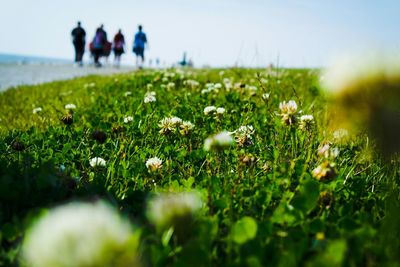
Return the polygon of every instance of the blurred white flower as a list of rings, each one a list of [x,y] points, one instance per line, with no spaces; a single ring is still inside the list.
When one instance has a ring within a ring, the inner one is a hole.
[[[182,123],[182,119],[181,119],[177,117],[166,117],[161,120],[158,125],[161,129],[159,130],[160,134],[168,134],[175,131],[180,125]]]
[[[342,141],[349,136],[349,133],[347,129],[340,128],[340,129],[334,131],[333,133],[333,137],[335,140],[336,141],[340,141],[338,142]]]
[[[170,81],[167,85],[167,90],[171,90],[175,88],[175,83],[171,82]]]
[[[147,215],[150,222],[154,224],[157,228],[161,229],[165,229],[173,226],[179,229],[181,227],[187,227],[189,223],[192,219],[195,214],[200,210],[203,204],[198,193],[194,192],[185,192],[183,193],[165,193],[151,199],[148,204]]]
[[[147,94],[149,95],[145,95],[144,99],[144,103],[147,103],[156,102],[156,97],[153,95]]]
[[[127,116],[125,117],[124,118],[124,123],[128,123],[133,121],[133,117],[131,116]]]
[[[73,109],[76,109],[76,105],[74,104],[66,104],[65,107],[65,109],[71,109],[69,110]]]
[[[157,157],[153,157],[148,159],[145,164],[147,169],[152,172],[156,171],[162,168],[162,161],[161,159]]]
[[[35,114],[41,112],[42,112],[42,108],[40,107],[35,108],[33,110],[33,114]]]
[[[95,167],[100,166],[104,167],[106,166],[106,162],[103,158],[97,157],[93,157],[95,158],[90,159],[89,163],[91,167]]]
[[[204,148],[206,151],[221,150],[222,150],[232,145],[234,141],[232,137],[229,132],[225,131],[224,131],[217,134],[206,139],[204,144]]]
[[[178,117],[171,117],[171,121],[175,126],[179,126],[182,122],[182,121],[183,120]]]
[[[268,100],[270,98],[270,94],[269,93],[266,93],[262,94],[262,99],[264,100]]]
[[[223,115],[225,112],[226,111],[225,108],[221,107],[218,107],[216,110],[217,115]]]
[[[126,97],[132,95],[132,92],[130,91],[128,91],[124,93],[125,98]]]
[[[214,106],[208,106],[204,108],[204,113],[205,115],[214,114],[216,111],[216,107]]]
[[[134,234],[128,221],[122,219],[114,209],[102,202],[96,203],[73,203],[58,207],[50,211],[36,222],[28,231],[25,237],[22,248],[22,255],[28,266],[35,267],[77,267],[100,266],[114,266],[118,267],[137,266],[135,251],[138,245],[138,240],[134,238]]]

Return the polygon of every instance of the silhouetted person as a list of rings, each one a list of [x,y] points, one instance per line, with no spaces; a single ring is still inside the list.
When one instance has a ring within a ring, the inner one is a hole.
[[[142,27],[140,24],[138,27],[138,32],[135,34],[133,48],[133,52],[135,53],[136,57],[136,65],[141,68],[142,64],[143,64],[145,59],[144,56],[144,52],[145,46],[147,43],[147,39],[146,34],[142,31]],[[139,63],[139,57],[141,60],[140,66]]]
[[[116,67],[119,67],[120,63],[121,56],[124,52],[125,40],[124,36],[121,31],[121,28],[116,35],[115,34],[113,42],[113,46],[114,56],[115,54],[114,62]]]
[[[180,65],[183,67],[187,65],[188,63],[186,59],[187,54],[185,53],[187,52],[184,52],[182,61],[179,62],[179,66]]]
[[[92,42],[91,46],[91,50],[94,57],[94,62],[96,67],[100,67],[101,65],[100,61],[99,63],[99,58],[103,55],[105,54],[104,51],[106,47],[107,41],[107,35],[103,28],[103,25],[101,25],[96,31],[95,36]]]
[[[85,30],[81,27],[81,23],[79,21],[77,24],[77,27],[73,29],[71,33],[73,45],[74,45],[75,53],[75,62],[79,64],[79,65],[83,65],[82,60],[84,54],[85,46],[85,40],[86,34]]]

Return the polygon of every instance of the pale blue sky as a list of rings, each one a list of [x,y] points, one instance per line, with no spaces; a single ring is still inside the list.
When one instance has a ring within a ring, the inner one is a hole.
[[[149,40],[150,48],[146,53],[148,58],[159,58],[163,61],[170,63],[180,60],[185,50],[198,67],[207,64],[214,66],[230,66],[236,63],[245,66],[254,66],[267,65],[271,62],[276,63],[279,56],[279,64],[288,67],[313,67],[326,65],[331,59],[340,54],[375,48],[387,49],[400,54],[400,0],[222,0],[145,0],[141,1],[131,0],[64,0],[1,0],[2,13],[0,17],[1,53],[9,53],[63,58],[73,58],[73,49],[69,33],[79,19],[87,32],[88,41],[92,40],[96,27],[103,23],[110,38],[121,28],[128,42],[128,54],[123,55],[125,63],[134,61],[131,51],[132,38],[138,24],[142,24]]]

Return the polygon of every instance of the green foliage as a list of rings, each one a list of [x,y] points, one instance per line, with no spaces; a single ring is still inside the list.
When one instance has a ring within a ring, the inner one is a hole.
[[[18,266],[19,252],[24,233],[40,214],[57,205],[73,200],[91,201],[105,198],[140,228],[140,259],[145,266],[372,266],[398,265],[398,191],[399,160],[395,156],[389,163],[374,152],[374,146],[364,134],[339,138],[334,136],[327,110],[328,101],[318,88],[318,71],[277,69],[273,70],[228,69],[224,70],[151,70],[106,77],[90,76],[72,80],[10,89],[0,95],[0,266]],[[181,219],[179,229],[171,227],[160,232],[146,218],[148,200],[161,192],[184,192],[198,190],[204,205],[197,215]],[[224,130],[231,132],[236,141],[235,145],[213,152],[203,151],[204,140]],[[175,116],[193,124],[194,128],[183,135],[180,128],[174,128],[166,134],[160,134],[160,120]],[[279,103],[295,100],[298,107],[292,125],[284,120]],[[203,109],[208,106],[223,107],[226,113],[206,116]],[[146,161],[154,156],[162,159],[162,167],[151,169],[146,167]],[[300,128],[301,115],[313,115],[313,123],[307,128]],[[91,167],[90,160],[95,157],[104,158],[105,166]],[[156,102],[144,103],[144,96],[151,91],[155,92]],[[253,126],[248,136],[240,135],[240,126]],[[72,124],[65,124],[61,118],[72,115]],[[72,112],[64,108],[69,102],[77,106]],[[330,147],[326,153],[319,151],[327,143]],[[38,106],[42,111],[33,113]],[[124,122],[128,115],[132,120]]]

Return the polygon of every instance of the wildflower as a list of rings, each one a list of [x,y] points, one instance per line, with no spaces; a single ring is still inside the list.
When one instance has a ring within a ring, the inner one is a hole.
[[[42,108],[40,107],[35,108],[33,110],[33,114],[35,114],[41,112],[42,112]]]
[[[206,116],[210,114],[214,114],[216,112],[217,108],[214,106],[208,106],[204,108],[204,115],[206,115]]]
[[[180,126],[180,133],[185,136],[186,135],[187,135],[193,130],[194,126],[191,122],[187,121],[183,121],[181,125]]]
[[[176,129],[175,124],[173,123],[171,118],[167,117],[161,120],[158,125],[161,129],[159,132],[161,134],[168,134],[172,132]]]
[[[167,85],[167,90],[171,90],[175,88],[175,83],[171,82],[170,81]]]
[[[300,121],[299,126],[300,130],[307,131],[311,130],[312,127],[314,122],[314,118],[313,115],[303,115],[300,117]]]
[[[128,91],[124,93],[124,96],[127,97],[133,94],[132,93],[131,91]]]
[[[328,209],[332,206],[334,199],[333,194],[327,191],[324,191],[320,193],[318,202],[320,206],[325,208]]]
[[[162,168],[162,161],[161,159],[157,157],[153,157],[148,159],[145,164],[147,169],[152,172],[154,172]]]
[[[156,97],[153,95],[149,95],[151,94],[147,95],[147,93],[144,98],[144,103],[147,103],[156,102]]]
[[[269,100],[270,96],[270,94],[269,93],[266,93],[262,94],[262,99],[265,101]]]
[[[334,168],[335,164],[330,162],[327,160],[326,160],[323,162],[312,171],[312,176],[316,179],[320,181],[327,181],[332,179],[336,176],[336,172]]]
[[[221,107],[218,107],[216,110],[216,114],[219,115],[223,115],[225,112],[226,111],[225,108]]]
[[[329,143],[324,143],[323,145],[319,147],[317,151],[317,155],[323,158],[330,159],[335,159],[339,154],[339,149],[336,147],[331,147],[331,144]]]
[[[254,129],[252,125],[246,125],[240,127],[235,131],[234,132],[235,136],[235,140],[238,145],[242,147],[245,146],[251,145],[253,143],[252,140],[252,136],[254,133]]]
[[[24,240],[22,248],[22,255],[28,266],[37,267],[62,267],[113,266],[119,267],[130,266],[137,266],[137,261],[135,251],[138,246],[138,239],[133,232],[128,221],[120,217],[116,210],[102,202],[96,203],[73,203],[58,207],[50,211],[36,222],[28,231]]]
[[[71,109],[69,110],[76,109],[76,105],[74,104],[66,104],[65,107],[65,109]]]
[[[153,88],[153,84],[150,83],[149,82],[146,86],[148,90],[151,90]]]
[[[186,192],[184,193],[165,193],[151,199],[148,204],[147,216],[150,222],[154,224],[158,229],[166,229],[173,226],[178,230],[182,227],[186,227],[192,222],[195,215],[202,207],[202,202],[198,193],[192,192]]]
[[[172,117],[170,118],[172,123],[173,124],[175,125],[173,126],[178,126],[182,123],[182,119],[181,119],[178,117]]]
[[[128,123],[133,121],[133,117],[131,116],[127,116],[125,117],[124,118],[124,123]]]
[[[255,164],[257,160],[255,156],[251,154],[247,154],[242,156],[239,158],[239,160],[242,164],[247,166],[250,167],[254,166],[254,164]]]
[[[349,134],[348,130],[341,128],[342,129],[335,130],[333,133],[333,137],[335,141],[340,142],[345,140],[349,135]]]
[[[297,111],[297,105],[295,101],[291,100],[287,103],[284,101],[279,104],[280,113],[281,111],[282,120],[285,124],[290,125],[294,124],[296,122],[296,118],[295,115]]]
[[[233,139],[228,131],[224,131],[219,133],[218,134],[213,136],[206,139],[204,145],[204,149],[207,151],[211,151],[216,150],[216,151],[225,149],[226,148],[227,148],[233,144]]]
[[[106,162],[103,158],[97,157],[93,157],[95,158],[90,159],[89,163],[91,167],[104,167],[106,166]]]

